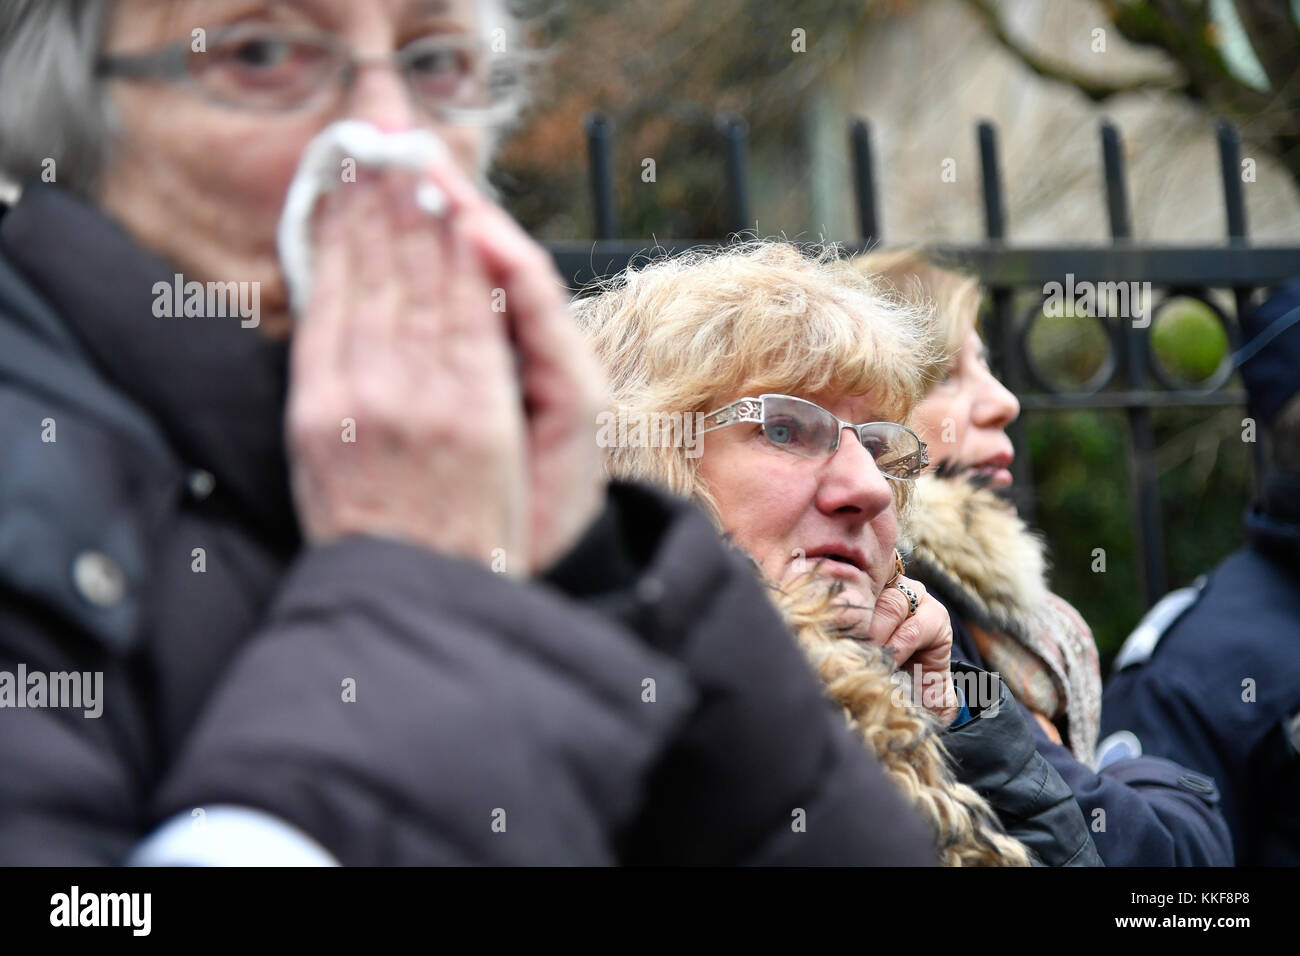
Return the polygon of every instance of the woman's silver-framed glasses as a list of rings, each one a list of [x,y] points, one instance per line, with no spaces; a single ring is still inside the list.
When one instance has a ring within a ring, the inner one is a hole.
[[[828,458],[837,450],[843,429],[852,428],[884,477],[898,481],[912,481],[929,463],[926,444],[909,427],[891,422],[872,422],[856,425],[841,419],[814,403],[794,396],[766,393],[756,397],[742,398],[705,415],[700,434],[731,425],[748,422],[760,424],[767,442],[780,449],[805,458]]]
[[[317,106],[354,84],[359,67],[370,64],[391,65],[400,71],[416,104],[447,122],[486,125],[501,120],[510,112],[519,77],[513,62],[503,54],[492,54],[481,37],[458,34],[431,34],[385,56],[360,57],[333,34],[245,22],[199,35],[194,40],[143,53],[102,55],[96,65],[101,76],[137,80],[167,80],[184,84],[206,99],[225,106],[261,112],[285,112]]]

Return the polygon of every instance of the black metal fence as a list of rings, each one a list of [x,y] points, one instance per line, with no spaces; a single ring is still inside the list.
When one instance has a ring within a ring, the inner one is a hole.
[[[1300,274],[1300,246],[1249,246],[1237,132],[1229,123],[1218,123],[1217,132],[1227,240],[1221,245],[1174,246],[1134,243],[1120,132],[1109,122],[1101,123],[1100,139],[1111,240],[1110,245],[1006,245],[1007,224],[996,128],[986,121],[977,126],[986,240],[977,244],[927,246],[940,257],[979,276],[990,293],[984,328],[993,368],[1027,410],[1123,409],[1126,414],[1141,592],[1148,607],[1166,591],[1165,555],[1153,454],[1150,414],[1153,408],[1245,406],[1245,392],[1227,386],[1233,370],[1231,355],[1241,344],[1236,318],[1247,307],[1254,291]],[[1162,295],[1141,324],[1127,316],[1101,314],[1111,350],[1099,372],[1073,390],[1064,390],[1036,366],[1029,348],[1030,325],[1041,314],[1049,283],[1063,283],[1068,275],[1080,284],[1147,282]],[[611,123],[595,113],[586,121],[595,241],[548,243],[558,267],[575,290],[626,268],[653,247],[671,254],[723,242],[721,238],[669,241],[618,239]],[[1230,347],[1217,372],[1193,388],[1171,379],[1153,359],[1151,335],[1163,305],[1186,296],[1205,302],[1223,324]],[[859,238],[840,243],[848,253],[862,251],[882,244],[870,126],[859,119],[850,128]],[[734,234],[752,235],[746,169],[746,124],[736,116],[721,116],[718,125],[722,140],[727,217]],[[1018,487],[1031,491],[1034,479],[1028,454],[1021,454],[1013,466]],[[1210,290],[1229,290],[1236,309],[1223,310],[1212,302]],[[1022,418],[1009,429],[1015,447],[1027,448]],[[1255,444],[1257,476],[1266,437]],[[1033,304],[1018,307],[1028,296]]]

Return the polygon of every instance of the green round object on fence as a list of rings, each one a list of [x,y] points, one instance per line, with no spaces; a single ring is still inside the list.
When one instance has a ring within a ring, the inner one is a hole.
[[[1187,296],[1177,296],[1162,303],[1153,320],[1151,330],[1151,352],[1153,360],[1175,385],[1188,388],[1203,387],[1214,377],[1228,353],[1229,343],[1227,332],[1213,310],[1199,299]]]

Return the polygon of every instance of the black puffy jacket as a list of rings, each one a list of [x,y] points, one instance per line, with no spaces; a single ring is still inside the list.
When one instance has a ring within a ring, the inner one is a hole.
[[[744,563],[726,551],[695,509],[648,491],[616,485],[603,515],[546,580],[518,584],[483,567],[394,541],[356,536],[320,548],[300,545],[281,446],[286,351],[233,320],[153,317],[153,286],[174,274],[104,217],[51,186],[32,184],[0,222],[0,671],[102,673],[102,712],[97,718],[69,708],[0,706],[0,864],[105,864],[123,861],[162,821],[216,818],[217,807],[251,807],[347,864],[696,862],[922,864],[933,861],[925,829],[843,727]],[[201,862],[173,844],[147,859]]]
[[[1051,741],[1028,709],[1015,700],[1010,711],[1016,714],[1031,744],[1064,782],[1083,814],[1102,860],[1109,866],[1231,865],[1232,859],[1227,829],[1218,807],[1219,793],[1213,782],[1165,759],[1145,757],[1123,761],[1098,771],[1077,761],[1067,748]],[[947,604],[954,628],[953,660],[983,664],[973,637],[951,604]],[[940,587],[931,586],[930,593],[943,604],[947,598]]]
[[[957,780],[972,787],[989,801],[1006,830],[1032,850],[1040,864],[1050,866],[1103,866],[1084,818],[1067,783],[1037,751],[1034,740],[1008,687],[997,675],[955,660],[952,665],[955,684],[985,687],[989,700],[982,704],[972,694],[965,694],[975,719],[944,733],[944,743],[955,762]]]

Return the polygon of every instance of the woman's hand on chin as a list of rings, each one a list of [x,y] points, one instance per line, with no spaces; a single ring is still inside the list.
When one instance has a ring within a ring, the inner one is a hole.
[[[865,631],[865,640],[890,652],[896,667],[913,676],[914,700],[937,718],[941,726],[946,727],[958,716],[959,705],[950,670],[953,633],[950,618],[945,607],[927,592],[924,585],[913,579],[902,577],[896,582],[911,591],[918,600],[916,611],[909,616],[910,602],[899,586],[890,586],[880,592]]]

